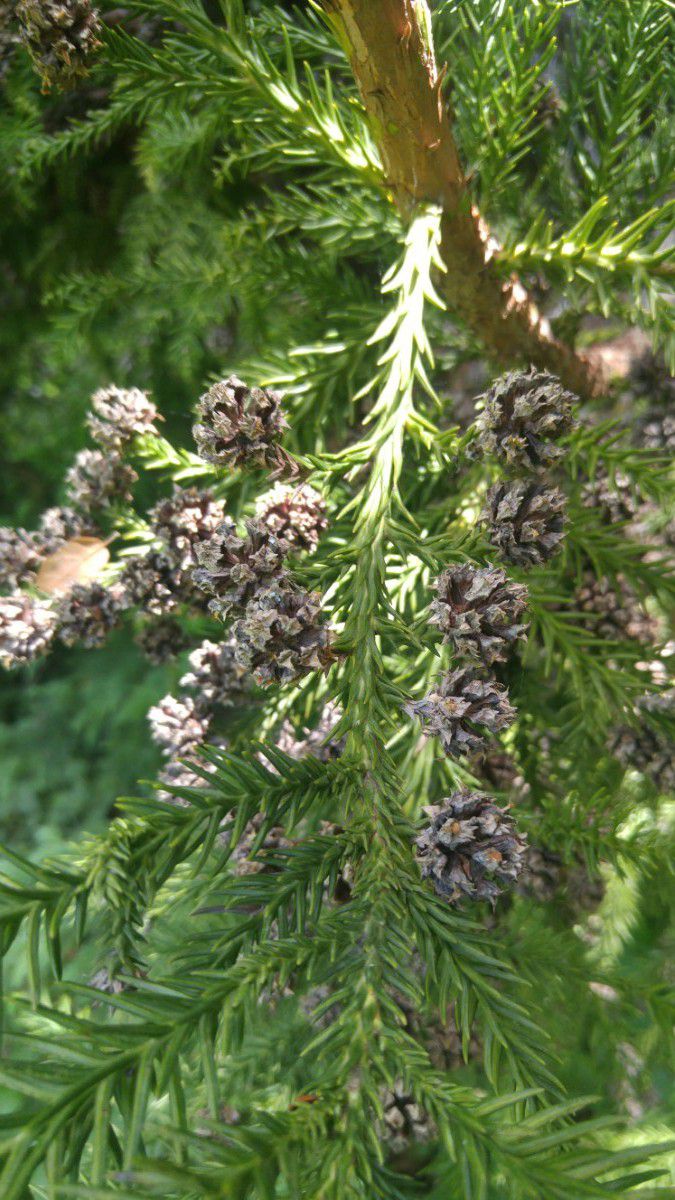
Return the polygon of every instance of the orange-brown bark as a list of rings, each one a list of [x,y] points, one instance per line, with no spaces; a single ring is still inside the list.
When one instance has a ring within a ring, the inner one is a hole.
[[[492,358],[504,365],[534,364],[557,374],[568,388],[586,397],[600,390],[602,381],[597,368],[556,338],[518,278],[502,279],[498,269],[498,248],[470,201],[450,118],[441,94],[443,71],[438,72],[432,47],[426,44],[418,17],[420,0],[325,0],[345,44],[383,162],[387,186],[404,217],[420,202],[431,202],[443,208],[441,254],[447,270],[436,282],[450,313],[470,328]]]

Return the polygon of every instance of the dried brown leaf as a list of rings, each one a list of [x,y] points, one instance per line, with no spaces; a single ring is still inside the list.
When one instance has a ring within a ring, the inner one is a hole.
[[[48,594],[57,594],[65,592],[74,584],[88,583],[98,578],[109,560],[110,556],[107,544],[99,538],[88,536],[79,536],[71,539],[53,553],[43,559],[36,577],[36,587],[41,591]]]

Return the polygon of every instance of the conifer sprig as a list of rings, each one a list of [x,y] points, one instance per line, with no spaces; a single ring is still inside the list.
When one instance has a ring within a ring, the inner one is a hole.
[[[385,275],[383,294],[395,293],[396,302],[371,339],[387,345],[379,360],[380,372],[363,392],[377,391],[377,398],[368,415],[374,427],[359,445],[347,451],[347,460],[370,462],[368,480],[348,507],[355,511],[353,540],[348,554],[353,564],[346,605],[344,641],[350,652],[348,675],[350,723],[353,737],[358,737],[363,748],[386,711],[386,701],[378,694],[382,667],[376,629],[378,610],[386,585],[385,553],[391,536],[391,521],[402,508],[399,487],[406,433],[412,433],[424,442],[428,440],[429,424],[415,412],[413,389],[416,382],[429,388],[424,360],[431,353],[424,327],[424,303],[440,303],[431,283],[431,268],[438,265],[439,211],[423,210],[411,221],[401,265]]]

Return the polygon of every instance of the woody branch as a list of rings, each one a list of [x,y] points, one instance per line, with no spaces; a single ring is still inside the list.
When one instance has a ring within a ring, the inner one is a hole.
[[[441,94],[445,67],[438,71],[429,32],[430,24],[426,0],[326,0],[329,16],[345,46],[381,155],[388,189],[399,211],[407,217],[419,202],[431,202],[442,207],[441,255],[447,271],[436,282],[450,313],[472,331],[495,362],[505,365],[532,364],[555,373],[567,387],[587,398],[602,389],[602,379],[595,367],[569,346],[558,340],[521,282],[513,275],[504,280],[499,271],[499,248],[470,198],[448,111]]]

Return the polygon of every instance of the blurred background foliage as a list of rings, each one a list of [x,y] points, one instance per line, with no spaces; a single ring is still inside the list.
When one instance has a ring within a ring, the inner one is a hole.
[[[0,111],[0,268],[0,524],[33,528],[41,512],[62,498],[62,477],[75,452],[86,444],[84,418],[92,391],[107,382],[150,389],[160,403],[169,436],[187,445],[195,387],[223,365],[223,350],[231,343],[229,294],[215,286],[187,312],[184,292],[167,288],[145,297],[141,312],[123,296],[105,297],[107,274],[120,255],[127,255],[132,273],[134,259],[170,253],[171,232],[192,216],[198,244],[200,221],[217,221],[219,212],[240,202],[235,186],[227,197],[214,185],[209,165],[195,165],[170,204],[158,188],[149,197],[138,161],[138,138],[124,132],[98,153],[56,165],[31,183],[19,179],[4,125],[14,128],[19,114],[32,131],[37,124],[53,131],[91,105],[86,95],[44,97],[30,65],[18,51],[4,89],[5,112]],[[111,811],[115,796],[135,790],[137,779],[155,777],[160,755],[148,736],[146,711],[170,687],[181,666],[152,667],[141,655],[127,626],[102,651],[60,651],[27,670],[0,673],[0,832],[16,849],[54,852],[71,833],[99,829]],[[141,198],[146,202],[143,220],[154,225],[153,245],[126,236],[135,228]],[[63,288],[68,292],[73,308],[64,308]]]

